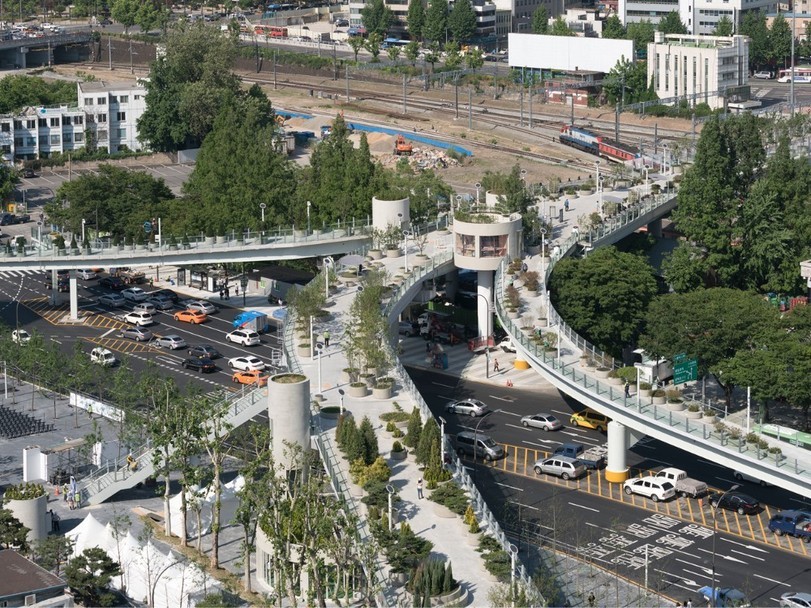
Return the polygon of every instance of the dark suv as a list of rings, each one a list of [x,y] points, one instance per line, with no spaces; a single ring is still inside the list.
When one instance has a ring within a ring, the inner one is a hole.
[[[750,515],[760,511],[760,507],[759,502],[754,498],[741,492],[726,492],[725,494],[715,493],[709,495],[708,500],[712,508],[721,508],[737,512],[740,515]]]
[[[121,278],[117,277],[104,277],[99,281],[99,285],[113,290],[118,291],[123,290],[126,286],[124,282]]]

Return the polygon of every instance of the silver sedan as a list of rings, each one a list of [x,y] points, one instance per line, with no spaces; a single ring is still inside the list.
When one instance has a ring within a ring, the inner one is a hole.
[[[525,416],[521,418],[521,424],[525,427],[539,428],[545,431],[553,431],[563,429],[563,423],[553,415],[544,413],[538,414]]]

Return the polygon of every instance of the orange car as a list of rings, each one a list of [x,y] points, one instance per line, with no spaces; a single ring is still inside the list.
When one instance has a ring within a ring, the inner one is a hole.
[[[186,322],[194,324],[199,324],[205,322],[207,319],[207,315],[201,312],[192,310],[184,310],[174,314],[174,319],[177,321]]]
[[[268,381],[268,375],[258,370],[252,370],[248,371],[238,371],[233,374],[232,381],[235,383],[250,385],[254,384],[261,387],[266,385]]]

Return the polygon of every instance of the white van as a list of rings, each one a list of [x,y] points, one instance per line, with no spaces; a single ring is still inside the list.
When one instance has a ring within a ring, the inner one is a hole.
[[[116,357],[110,350],[100,347],[96,347],[91,351],[90,356],[91,362],[106,367],[113,366],[117,361]]]

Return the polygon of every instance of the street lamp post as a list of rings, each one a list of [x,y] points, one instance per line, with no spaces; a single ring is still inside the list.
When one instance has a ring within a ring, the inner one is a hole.
[[[240,280],[240,284],[242,289],[243,297],[243,309],[246,305],[246,292],[249,281],[248,277],[243,273],[243,275]]]
[[[511,559],[511,590],[510,594],[511,600],[511,607],[515,608],[515,597],[516,593],[515,584],[516,558],[518,551],[518,547],[513,544],[509,544],[509,551]]]
[[[267,206],[265,203],[260,203],[259,208],[260,206],[261,217],[262,227],[264,230],[265,216],[265,210]]]
[[[338,392],[340,396],[340,400],[339,411],[340,415],[343,415],[344,411],[344,400],[345,392],[343,389],[339,389]]]
[[[310,234],[311,226],[310,214],[311,210],[311,201],[307,201],[307,232],[308,236]]]
[[[403,230],[404,242],[404,269],[407,274],[409,270],[408,265],[408,240],[411,235],[411,232],[407,230]]]
[[[474,432],[473,460],[473,466],[474,482],[475,484],[477,471],[476,466],[477,460],[478,438],[478,431],[481,424],[485,419],[491,415],[496,412],[500,412],[503,410],[499,409],[497,410],[492,410],[485,413],[479,420],[475,427]]]
[[[442,466],[444,466],[445,460],[445,429],[446,421],[441,415],[438,419],[440,423],[441,427],[440,432],[441,430],[440,444],[441,456],[441,460]]]
[[[390,533],[393,528],[392,513],[392,497],[395,492],[395,490],[393,486],[389,484],[386,485],[386,490],[388,494],[388,529]]]
[[[85,241],[85,227],[86,221],[83,217],[81,221],[82,229],[82,245]]]
[[[482,185],[479,181],[475,184],[476,192],[476,203],[477,207],[479,206],[480,202],[480,189]]]
[[[646,197],[650,192],[649,179],[649,167],[648,165],[644,165],[645,179],[645,193]]]
[[[325,298],[329,298],[329,273],[330,269],[334,263],[332,258],[328,255],[322,262],[325,275]]]
[[[736,483],[727,490],[720,496],[716,505],[713,509],[713,533],[712,552],[711,575],[711,579],[710,598],[709,602],[710,608],[714,608],[716,605],[716,594],[715,590],[716,580],[716,564],[715,566],[716,552],[717,522],[717,512],[724,497],[730,492],[737,490],[740,486]]]
[[[542,256],[541,261],[542,269],[541,278],[543,287],[542,291],[542,295],[546,292],[545,275],[546,268],[546,264],[545,260],[546,256],[545,248],[546,244],[546,235],[547,231],[545,227],[541,227],[540,231],[542,239]]]

